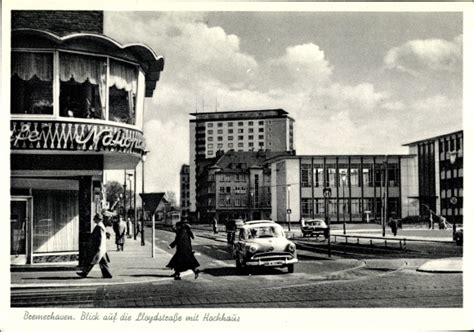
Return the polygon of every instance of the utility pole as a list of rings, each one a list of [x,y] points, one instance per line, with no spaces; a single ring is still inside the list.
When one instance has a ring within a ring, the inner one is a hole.
[[[382,200],[383,198],[382,221],[382,234],[385,238],[386,230],[387,210],[387,195],[388,175],[388,163],[387,156],[385,156],[385,159],[383,163],[383,195]]]

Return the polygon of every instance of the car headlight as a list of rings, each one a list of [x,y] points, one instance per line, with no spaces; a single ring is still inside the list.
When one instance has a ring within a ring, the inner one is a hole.
[[[251,253],[255,253],[257,250],[257,246],[253,245],[251,245],[248,247],[248,251]]]
[[[294,252],[296,249],[296,245],[293,243],[289,243],[288,245],[288,249],[290,252]]]

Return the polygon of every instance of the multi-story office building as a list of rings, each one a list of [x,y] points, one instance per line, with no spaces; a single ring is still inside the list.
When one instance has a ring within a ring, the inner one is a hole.
[[[11,264],[24,264],[65,260],[75,260],[84,256],[93,226],[93,216],[104,208],[103,179],[105,170],[135,168],[147,150],[142,129],[145,97],[152,97],[157,82],[164,65],[164,60],[148,47],[140,44],[122,45],[103,34],[103,13],[95,11],[13,11],[12,16],[11,59],[11,103],[10,138],[11,160],[11,245]]]
[[[409,147],[410,154],[416,156],[415,159],[418,182],[417,181],[418,190],[417,194],[413,198],[421,214],[426,214],[428,208],[437,214],[447,217],[449,222],[463,223],[463,130],[459,131],[413,142],[404,145]]]
[[[202,168],[197,177],[198,187],[198,211],[203,222],[211,222],[215,216],[221,224],[230,219],[271,219],[271,175],[269,166],[266,162],[267,159],[283,155],[289,156],[292,152],[272,152],[267,150],[238,152],[232,150],[225,153],[221,152],[214,158],[206,160],[206,166]]]
[[[271,166],[271,175],[272,217],[278,221],[283,222],[288,220],[296,222],[303,218],[323,218],[325,214],[325,199],[323,193],[323,188],[331,188],[331,196],[328,200],[328,216],[335,222],[359,222],[381,218],[383,205],[387,205],[387,216],[399,217],[409,214],[409,207],[401,198],[404,193],[412,192],[413,188],[407,185],[414,182],[413,173],[405,172],[409,168],[405,166],[414,157],[407,155],[315,155],[313,156],[280,156],[267,161]]]
[[[186,218],[188,217],[189,211],[189,197],[190,199],[189,190],[189,165],[187,165],[183,164],[180,171],[180,201],[181,217]]]
[[[196,175],[200,167],[200,163],[206,163],[205,159],[214,158],[220,152],[232,150],[239,152],[264,150],[277,151],[294,151],[294,120],[283,109],[268,109],[261,110],[197,113],[190,114],[195,118],[190,120],[190,212],[196,212],[198,209],[196,205],[196,196],[199,189],[196,185]]]

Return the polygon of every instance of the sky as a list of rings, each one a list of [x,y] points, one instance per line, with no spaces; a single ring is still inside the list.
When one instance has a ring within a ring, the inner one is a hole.
[[[165,58],[165,67],[153,96],[146,101],[144,130],[150,154],[146,163],[146,191],[175,191],[179,196],[179,171],[182,164],[189,164],[189,113],[254,109],[284,108],[295,120],[295,141],[297,154],[396,154],[409,152],[402,144],[462,129],[462,13],[350,12],[107,12],[104,18],[104,33],[122,43],[145,43]]]

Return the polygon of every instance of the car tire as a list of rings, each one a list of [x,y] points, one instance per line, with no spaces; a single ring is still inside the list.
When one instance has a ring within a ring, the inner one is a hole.
[[[286,267],[288,268],[288,273],[293,273],[294,271],[294,264],[290,264]]]

